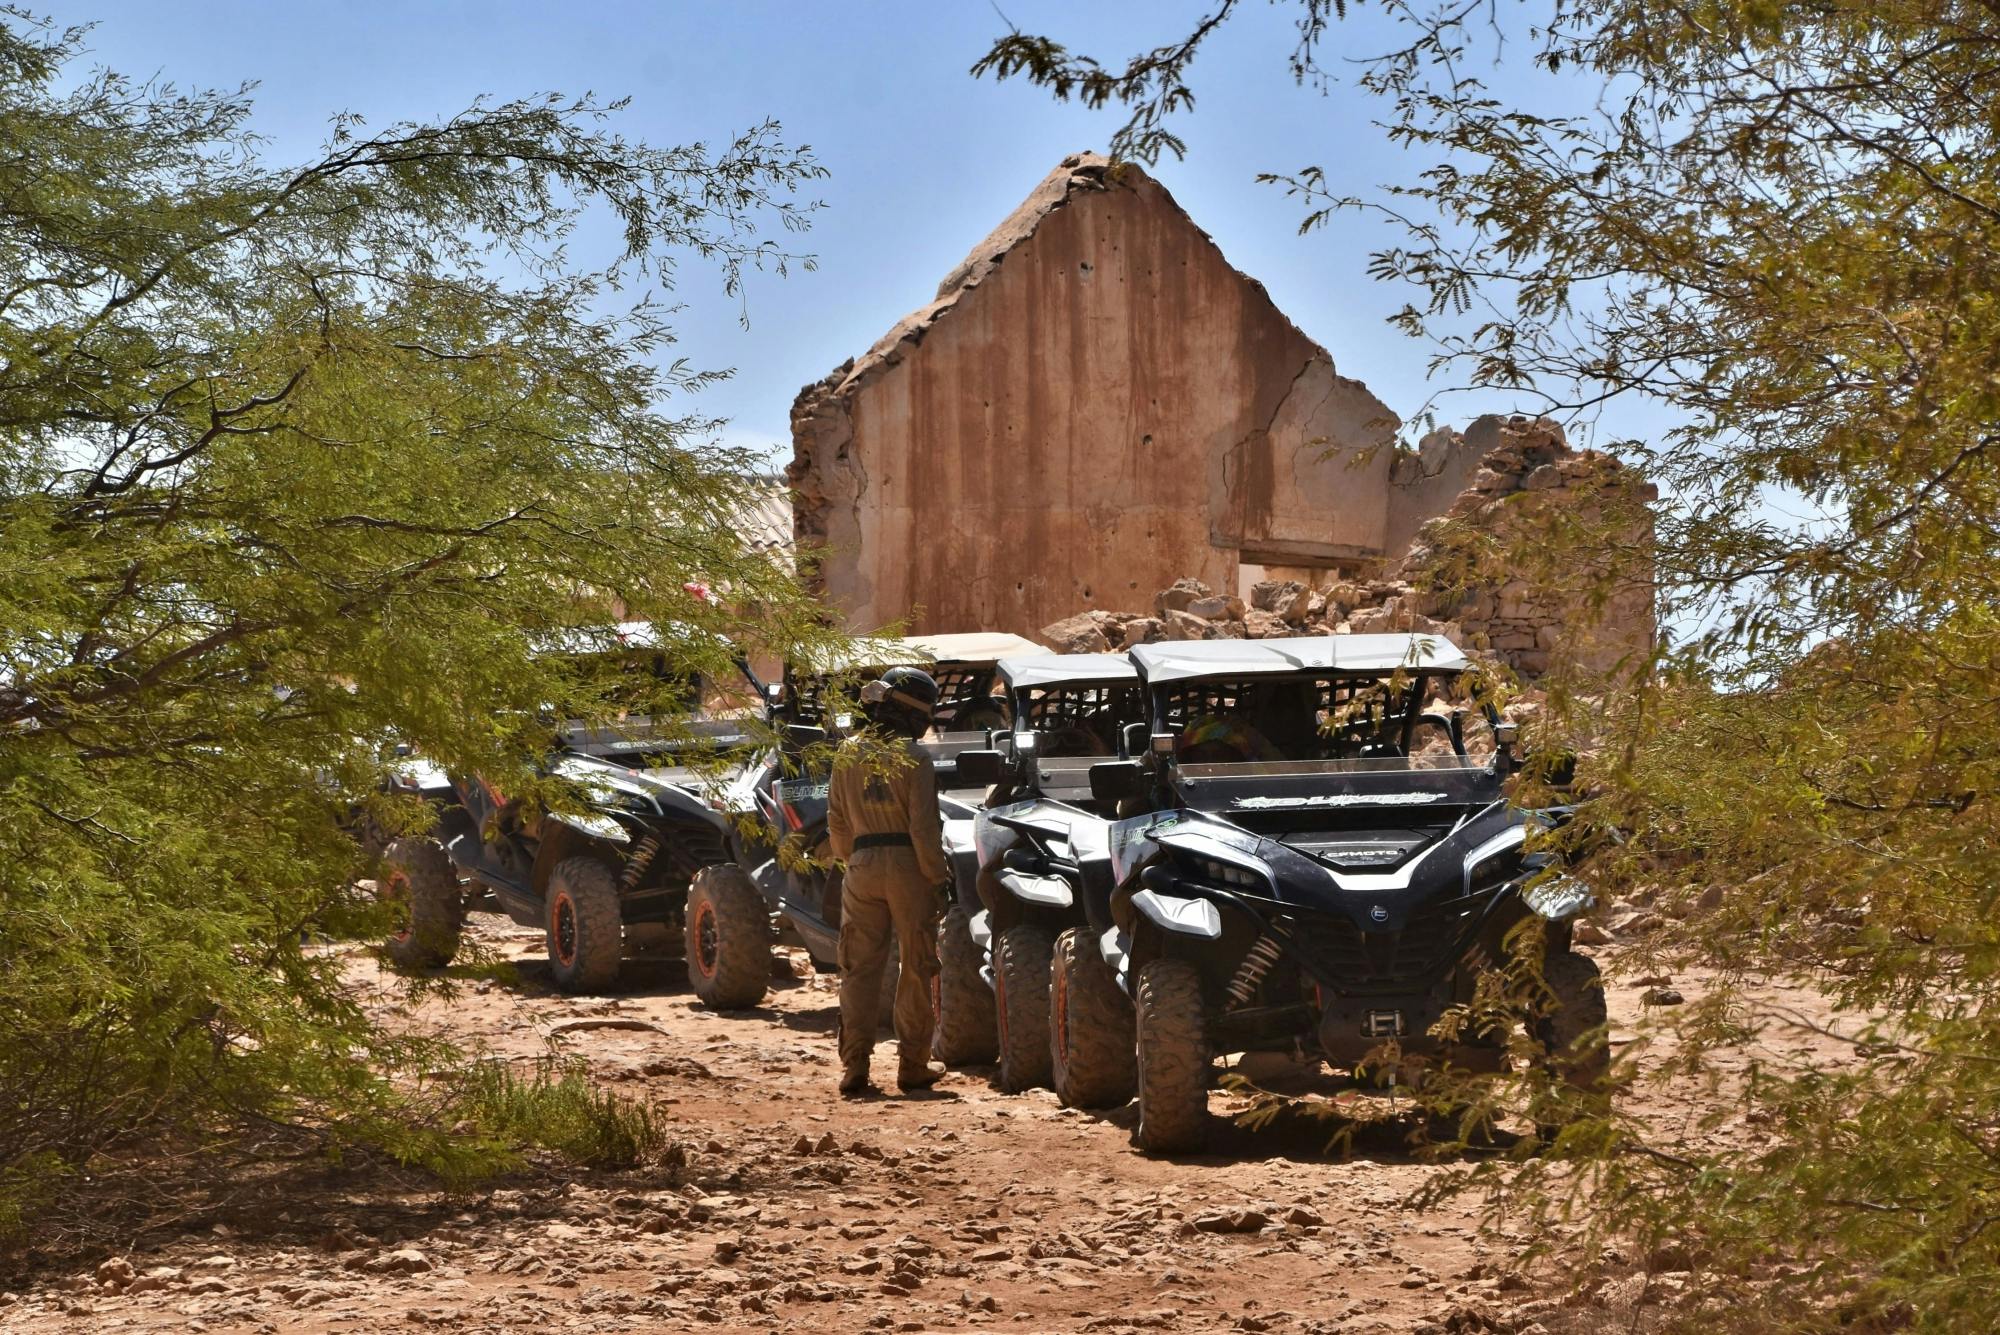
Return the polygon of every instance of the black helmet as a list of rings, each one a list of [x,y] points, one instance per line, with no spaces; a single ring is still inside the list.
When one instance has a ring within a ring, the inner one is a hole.
[[[860,700],[877,722],[902,728],[913,735],[921,735],[930,725],[940,694],[938,683],[926,672],[916,667],[900,666],[885,671],[879,680],[868,683],[862,690]]]

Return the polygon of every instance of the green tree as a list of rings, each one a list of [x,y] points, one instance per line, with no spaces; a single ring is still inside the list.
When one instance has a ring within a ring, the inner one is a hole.
[[[1712,966],[1728,981],[1769,971],[1807,977],[1844,1006],[1844,1060],[1732,1070],[1728,1106],[1675,1142],[1666,1127],[1603,1127],[1564,1138],[1576,1164],[1534,1164],[1509,1179],[1530,1209],[1584,1207],[1589,1241],[1609,1231],[1707,1256],[1708,1327],[1990,1329],[2000,1261],[2000,806],[2000,695],[2000,195],[2000,7],[1989,0],[1558,0],[1522,8],[1479,0],[1299,1],[1289,73],[1310,84],[1338,22],[1387,18],[1388,54],[1350,68],[1383,102],[1388,134],[1411,153],[1410,177],[1370,192],[1317,169],[1273,178],[1304,202],[1307,228],[1346,208],[1382,209],[1408,224],[1404,239],[1373,258],[1373,273],[1418,291],[1399,323],[1429,343],[1448,383],[1499,387],[1574,413],[1618,397],[1651,401],[1673,425],[1659,440],[1617,446],[1664,487],[1657,555],[1663,623],[1682,632],[1642,677],[1589,702],[1559,695],[1560,714],[1603,739],[1580,771],[1600,795],[1588,817],[1632,836],[1591,871],[1613,894],[1658,896],[1668,913],[1658,955]],[[1183,149],[1171,130],[1204,43],[1238,8],[1226,0],[1182,41],[1104,65],[1025,32],[1004,36],[977,69],[1129,112],[1113,147],[1143,160]],[[1683,1018],[1680,1053],[1697,1068],[1761,1022],[1724,986]],[[1481,80],[1497,61],[1524,63],[1511,87],[1553,91],[1574,113],[1513,105]],[[1543,560],[1581,555],[1557,542]]]
[[[775,653],[826,638],[789,570],[752,550],[737,528],[761,461],[711,443],[714,423],[660,405],[716,378],[674,357],[667,307],[626,287],[665,288],[683,257],[710,265],[733,296],[747,272],[795,263],[781,236],[807,226],[817,162],[766,123],[719,149],[633,144],[611,128],[617,105],[554,96],[477,104],[446,121],[371,130],[355,115],[335,119],[322,156],[295,168],[267,164],[250,130],[247,92],[189,92],[73,69],[82,36],[10,10],[0,22],[0,742],[0,1207],[35,1209],[34,1182],[129,1132],[240,1117],[300,1119],[422,1159],[444,1148],[399,1124],[392,1076],[424,1053],[371,1029],[339,987],[337,960],[301,942],[380,926],[349,889],[359,858],[337,821],[378,780],[385,742],[399,738],[446,765],[524,784],[544,739],[535,715],[603,716],[621,684],[530,651],[554,632],[630,617],[686,626],[674,668],[725,677],[734,640]],[[592,209],[616,216],[616,252],[594,269],[572,257],[573,231]]]

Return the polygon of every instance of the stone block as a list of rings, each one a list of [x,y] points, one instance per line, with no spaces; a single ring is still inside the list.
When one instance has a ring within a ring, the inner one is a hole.
[[[1280,618],[1292,625],[1302,624],[1311,613],[1314,595],[1311,590],[1300,584],[1292,584],[1272,609]]]
[[[1241,618],[1245,609],[1242,600],[1232,596],[1212,595],[1187,602],[1184,610],[1193,615],[1212,621],[1236,620]]]
[[[1120,638],[1115,648],[1123,650],[1142,644],[1155,642],[1164,637],[1165,627],[1161,620],[1151,617],[1135,617],[1123,622],[1119,628]]]
[[[1162,618],[1164,631],[1163,638],[1170,641],[1202,640],[1218,638],[1217,626],[1212,622],[1179,609],[1169,609]]]
[[[1193,601],[1211,596],[1212,590],[1202,581],[1191,578],[1182,578],[1156,596],[1155,610],[1163,616],[1168,612],[1185,610]]]
[[[1043,627],[1038,635],[1041,641],[1061,653],[1076,654],[1110,652],[1113,643],[1100,624],[1098,613],[1084,612]]]
[[[1285,621],[1273,612],[1253,607],[1244,614],[1244,625],[1247,638],[1257,639],[1285,637],[1291,629]]]

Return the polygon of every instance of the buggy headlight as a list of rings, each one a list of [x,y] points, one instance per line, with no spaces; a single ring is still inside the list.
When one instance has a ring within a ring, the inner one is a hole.
[[[1471,849],[1465,856],[1463,863],[1464,894],[1473,894],[1476,887],[1490,887],[1497,879],[1506,880],[1505,873],[1514,865],[1512,859],[1524,843],[1526,836],[1526,825],[1516,825],[1502,831]]]
[[[1523,892],[1523,899],[1534,912],[1551,921],[1559,922],[1572,917],[1594,906],[1596,902],[1592,890],[1581,881],[1567,875],[1553,875],[1534,880]]]
[[[1210,859],[1203,858],[1196,861],[1196,865],[1204,878],[1212,882],[1229,886],[1254,887],[1264,884],[1264,876],[1250,869]]]

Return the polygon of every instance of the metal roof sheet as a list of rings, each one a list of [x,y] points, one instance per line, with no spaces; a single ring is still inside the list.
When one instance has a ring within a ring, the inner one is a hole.
[[[1095,653],[1091,654],[1045,654],[1027,658],[1009,657],[1000,661],[998,670],[1013,688],[1028,688],[1064,684],[1120,682],[1136,680],[1138,674],[1130,659],[1123,653]]]
[[[1133,663],[1148,682],[1276,675],[1308,670],[1331,674],[1392,672],[1400,667],[1429,672],[1459,671],[1471,666],[1462,652],[1442,636],[1407,634],[1354,634],[1256,640],[1170,641],[1137,646],[1129,653]]]
[[[842,649],[812,662],[797,665],[813,675],[902,665],[929,666],[954,663],[991,664],[1003,658],[1015,659],[1053,654],[1047,647],[1016,635],[992,632],[969,632],[892,638],[857,637]]]

